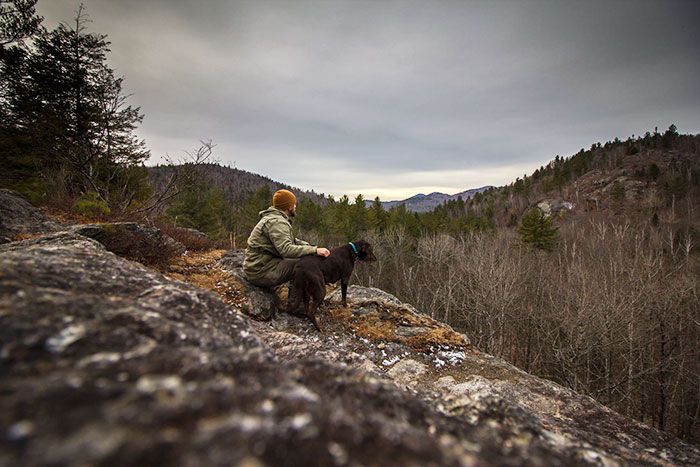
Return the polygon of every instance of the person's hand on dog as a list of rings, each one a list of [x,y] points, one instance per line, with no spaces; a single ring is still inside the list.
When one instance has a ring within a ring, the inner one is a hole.
[[[330,255],[330,251],[326,248],[318,247],[316,250],[316,254],[319,256],[327,257]]]

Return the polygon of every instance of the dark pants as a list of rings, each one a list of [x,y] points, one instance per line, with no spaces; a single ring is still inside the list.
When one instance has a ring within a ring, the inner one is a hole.
[[[248,279],[249,282],[260,287],[271,288],[292,280],[294,275],[294,268],[299,259],[295,258],[293,259],[284,259],[277,264],[275,268],[274,268],[261,278],[253,279],[255,280]]]

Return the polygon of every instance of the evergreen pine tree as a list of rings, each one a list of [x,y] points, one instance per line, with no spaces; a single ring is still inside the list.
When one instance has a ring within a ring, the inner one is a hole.
[[[385,230],[387,226],[387,220],[388,216],[382,205],[379,197],[375,197],[371,207],[370,207],[368,215],[370,227],[377,231],[381,232]]]
[[[319,232],[325,232],[322,216],[322,208],[309,199],[304,198],[299,200],[294,225],[303,231],[307,232],[312,230],[316,230]]]
[[[0,49],[10,44],[20,42],[34,35],[39,29],[43,17],[36,15],[36,6],[37,0],[0,0]]]
[[[622,202],[625,197],[625,187],[620,181],[616,180],[613,184],[611,191],[611,195],[614,201],[618,202]]]
[[[244,202],[242,207],[239,212],[238,224],[245,230],[251,230],[260,219],[259,212],[264,210],[271,206],[272,202],[273,192],[267,184],[258,189],[254,195],[250,197]]]
[[[348,196],[344,194],[333,207],[333,220],[332,225],[335,230],[336,234],[345,240],[352,240],[356,233],[355,227],[353,224],[351,216],[351,208]]]
[[[520,236],[520,240],[523,244],[528,245],[534,248],[549,251],[553,250],[557,242],[557,228],[553,226],[553,222],[552,217],[546,215],[538,208],[533,208],[523,217],[521,226],[517,229]]]
[[[351,228],[352,239],[357,239],[357,237],[367,230],[369,224],[368,215],[363,196],[360,194],[356,196],[354,203],[351,208],[351,219],[352,230]]]
[[[144,143],[135,136],[134,131],[143,118],[139,109],[126,104],[127,97],[122,92],[123,78],[117,76],[107,64],[108,42],[105,35],[86,32],[88,20],[81,5],[78,11],[73,25],[60,24],[56,29],[38,35],[29,49],[16,44],[0,53],[0,81],[3,92],[1,104],[3,121],[0,127],[0,135],[5,143],[9,138],[7,162],[19,178],[30,178],[40,171],[46,180],[59,171],[65,175],[68,194],[75,195],[90,191],[113,206],[122,207],[131,203],[144,190],[137,186],[135,191],[123,189],[128,180],[134,180],[132,168],[141,164],[149,155]]]
[[[202,189],[202,187],[198,187],[180,193],[177,199],[166,212],[179,226],[196,229],[207,234],[211,238],[217,240],[223,239],[225,235],[224,220],[226,216],[226,203],[223,194],[220,189],[214,188]]]

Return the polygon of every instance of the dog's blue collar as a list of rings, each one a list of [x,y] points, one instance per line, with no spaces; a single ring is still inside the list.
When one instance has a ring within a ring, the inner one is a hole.
[[[358,251],[356,247],[352,242],[348,242],[348,243],[352,248],[353,251],[357,256],[358,252]]]

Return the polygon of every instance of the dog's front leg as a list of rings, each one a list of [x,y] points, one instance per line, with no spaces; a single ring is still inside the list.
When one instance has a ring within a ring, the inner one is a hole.
[[[342,277],[341,282],[342,306],[347,308],[347,295],[348,279]]]

